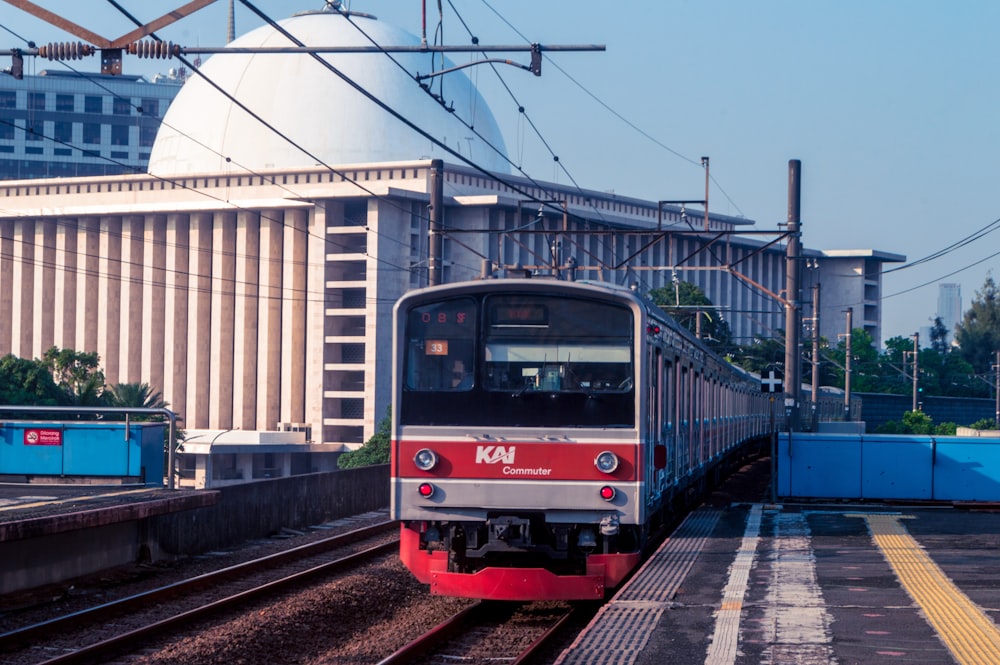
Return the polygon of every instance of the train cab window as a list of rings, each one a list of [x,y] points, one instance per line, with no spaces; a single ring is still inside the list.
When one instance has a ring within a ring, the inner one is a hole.
[[[465,298],[445,301],[415,308],[409,314],[407,321],[407,341],[405,371],[405,388],[416,391],[470,391],[475,383],[475,343],[477,324],[476,304],[474,300]]]
[[[623,393],[632,391],[632,314],[628,309],[610,304],[556,297],[505,295],[487,298],[484,309],[484,386],[487,391],[521,392],[600,392]]]

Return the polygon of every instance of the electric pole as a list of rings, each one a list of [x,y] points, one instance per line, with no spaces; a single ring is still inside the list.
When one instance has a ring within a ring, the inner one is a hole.
[[[812,321],[812,352],[811,365],[812,369],[811,384],[812,400],[811,398],[812,418],[811,430],[815,433],[818,429],[819,415],[818,411],[819,397],[819,341],[820,283],[813,284]]]
[[[789,420],[790,431],[800,429],[799,409],[801,393],[801,313],[800,290],[801,255],[800,208],[801,178],[801,160],[789,160],[788,212],[786,260],[785,327],[786,342],[785,353],[785,376],[786,410]]]
[[[845,396],[844,400],[845,420],[850,422],[851,416],[850,412],[851,390],[852,358],[852,344],[853,308],[847,307],[846,313],[845,362]]]

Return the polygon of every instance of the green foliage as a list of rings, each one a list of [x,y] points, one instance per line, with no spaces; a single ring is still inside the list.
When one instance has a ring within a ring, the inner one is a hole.
[[[30,406],[63,406],[67,404],[67,395],[55,383],[45,364],[41,361],[24,359],[9,354],[0,359],[0,404]]]
[[[712,302],[698,286],[688,282],[678,282],[672,286],[662,287],[650,290],[648,294],[649,298],[675,320],[694,334],[699,334],[709,347],[722,354],[727,353],[732,345],[732,334],[730,328],[721,315],[721,311],[715,308]]]
[[[356,450],[344,453],[338,459],[338,468],[347,469],[389,463],[390,459],[391,425],[391,409],[387,409],[386,415],[379,423],[376,431],[362,447]]]
[[[108,404],[115,407],[130,408],[167,408],[167,403],[163,401],[161,393],[155,390],[146,383],[120,383],[107,387]]]
[[[945,435],[952,436],[956,435],[958,425],[953,422],[944,422],[934,426],[934,435]]]
[[[70,349],[61,349],[54,346],[43,354],[42,363],[48,369],[53,380],[65,394],[67,405],[92,407],[105,405],[104,389],[105,385],[105,376],[101,369],[97,352],[80,352]]]
[[[896,421],[890,421],[879,426],[875,431],[880,434],[926,435],[953,436],[957,433],[957,424],[953,422],[945,422],[935,425],[931,417],[922,411],[906,411],[903,416],[902,422]]]
[[[903,416],[903,424],[911,434],[932,434],[934,429],[932,417],[921,411],[906,411]]]
[[[785,346],[783,337],[776,339],[763,339],[755,338],[751,344],[737,347],[731,354],[731,362],[747,370],[760,374],[770,366],[784,367]]]
[[[1000,290],[991,275],[987,275],[982,288],[977,291],[969,309],[964,313],[962,321],[956,327],[956,340],[959,345],[962,357],[979,373],[987,373],[995,359],[996,352],[1000,347]]]
[[[970,428],[976,430],[991,430],[996,429],[996,421],[991,418],[985,418],[977,421],[969,425]]]

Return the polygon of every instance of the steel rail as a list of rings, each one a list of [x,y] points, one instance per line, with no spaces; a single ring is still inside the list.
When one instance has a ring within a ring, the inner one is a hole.
[[[166,599],[206,588],[215,583],[320,554],[334,548],[351,544],[393,529],[395,522],[387,521],[300,546],[228,567],[49,620],[0,634],[0,652],[14,650],[36,639],[75,628],[83,624],[96,622],[110,615],[119,615],[134,609],[144,608]],[[352,564],[365,557],[377,554],[379,549],[390,549],[398,547],[398,539],[389,543],[369,548],[357,554],[319,565],[191,611],[192,616],[219,604],[252,597],[264,589],[277,588],[282,584],[290,584],[298,579],[331,571]],[[60,663],[79,662],[72,658],[91,647],[85,648],[47,662]],[[167,625],[177,617],[160,622]],[[191,613],[183,613],[180,618]]]

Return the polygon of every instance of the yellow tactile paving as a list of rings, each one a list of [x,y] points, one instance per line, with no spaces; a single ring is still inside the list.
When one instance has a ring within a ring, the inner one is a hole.
[[[0,512],[32,508],[84,501],[94,499],[128,495],[146,492],[150,492],[149,488],[141,488],[139,489],[133,489],[117,492],[92,495],[73,496],[60,499],[47,500],[30,503],[16,503],[5,506],[0,506]]]
[[[928,621],[960,665],[997,665],[1000,661],[1000,631],[985,613],[957,588],[905,528],[899,515],[877,514],[857,514],[866,520],[874,541],[894,571],[903,587],[923,611]]]

